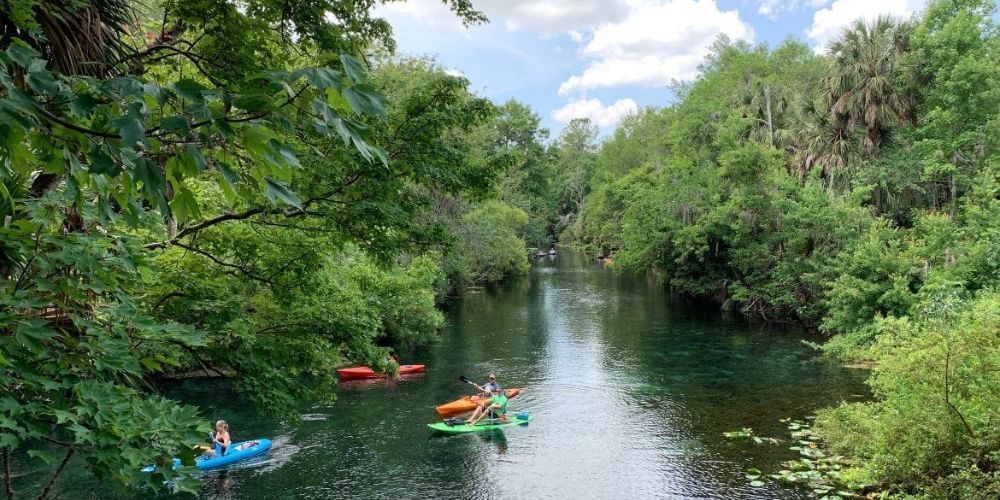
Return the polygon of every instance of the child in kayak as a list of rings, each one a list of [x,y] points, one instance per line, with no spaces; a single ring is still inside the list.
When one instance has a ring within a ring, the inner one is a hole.
[[[215,456],[224,456],[228,450],[231,443],[228,424],[223,420],[218,420],[215,425],[215,431],[212,440],[212,449],[207,450],[205,454],[210,457]]]
[[[470,419],[465,422],[469,425],[476,425],[481,419],[487,415],[494,419],[499,419],[503,421],[507,421],[506,413],[506,409],[509,398],[508,391],[500,391],[484,404],[477,407]]]

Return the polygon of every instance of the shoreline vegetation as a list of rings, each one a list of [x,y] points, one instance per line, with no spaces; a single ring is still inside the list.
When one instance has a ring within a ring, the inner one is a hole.
[[[936,498],[996,498],[1000,493],[1000,279],[1000,46],[995,3],[984,1],[933,1],[912,20],[883,18],[850,26],[819,55],[795,41],[772,48],[721,41],[703,64],[700,78],[674,87],[678,102],[664,109],[649,108],[624,120],[595,154],[582,207],[562,218],[561,243],[614,259],[614,269],[637,274],[651,270],[673,292],[712,300],[721,307],[770,322],[796,320],[831,337],[821,349],[848,364],[870,366],[873,401],[820,410],[812,430],[835,454],[850,457],[844,472],[854,482],[891,495]]]
[[[165,467],[175,455],[189,462],[208,429],[198,408],[160,396],[155,380],[196,370],[227,378],[235,390],[273,418],[294,418],[298,402],[332,399],[336,367],[351,363],[387,370],[390,348],[434,343],[445,320],[438,307],[467,289],[498,283],[529,270],[529,249],[579,248],[621,273],[654,272],[665,287],[768,322],[798,321],[831,337],[822,350],[849,363],[870,364],[873,400],[821,410],[809,431],[852,465],[843,471],[855,483],[904,498],[1000,498],[1000,33],[992,0],[932,0],[917,17],[855,22],[820,53],[793,39],[774,47],[718,39],[694,80],[673,85],[674,104],[627,116],[607,138],[587,119],[576,119],[554,138],[531,108],[517,101],[493,103],[429,58],[397,56],[391,27],[364,2],[332,0],[289,11],[276,4],[191,3],[100,0],[67,3],[14,0],[0,12],[0,427],[0,486],[7,498],[50,498],[69,464],[83,468],[114,491],[162,490],[165,480],[190,493],[199,486],[187,470]],[[444,1],[466,25],[487,21],[468,0]],[[27,482],[22,469],[46,471]],[[153,475],[138,471],[149,463],[161,465]]]

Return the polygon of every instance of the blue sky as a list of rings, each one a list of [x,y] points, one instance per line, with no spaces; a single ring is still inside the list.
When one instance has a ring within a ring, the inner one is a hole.
[[[439,0],[412,0],[380,7],[381,13],[392,23],[401,54],[431,55],[443,66],[468,78],[474,91],[499,102],[514,98],[532,106],[555,136],[571,118],[587,117],[599,124],[604,132],[610,131],[622,116],[642,106],[668,104],[672,97],[667,87],[672,80],[689,80],[697,76],[697,66],[718,34],[773,46],[788,38],[800,39],[819,51],[837,31],[858,17],[871,18],[883,13],[904,17],[921,10],[924,0],[471,0],[490,17],[490,23],[464,28]]]

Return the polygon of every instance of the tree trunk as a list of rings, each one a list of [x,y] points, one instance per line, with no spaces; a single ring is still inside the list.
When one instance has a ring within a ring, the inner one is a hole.
[[[74,454],[75,450],[74,448],[70,447],[65,456],[52,476],[49,481],[45,486],[38,498],[38,500],[43,500],[47,498],[53,486]]]
[[[949,217],[953,220],[955,216],[956,208],[957,186],[954,172],[950,176],[950,202]]]
[[[774,146],[774,131],[772,114],[770,89],[769,85],[764,85],[764,91],[766,114],[766,122],[768,133],[768,140],[770,145]]]
[[[14,493],[11,482],[12,478],[10,468],[10,449],[5,447],[2,452],[3,459],[4,487],[5,493],[8,500],[14,500]]]

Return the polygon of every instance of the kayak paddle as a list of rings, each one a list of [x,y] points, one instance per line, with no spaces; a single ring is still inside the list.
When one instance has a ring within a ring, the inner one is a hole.
[[[463,375],[460,375],[459,378],[460,381],[467,383],[475,387],[481,392],[488,392],[481,386],[480,386]],[[503,392],[507,392],[505,391],[500,391]]]
[[[460,375],[459,380],[474,386],[475,387],[480,391],[484,391],[484,389],[480,386],[474,382],[470,380],[463,375]]]

